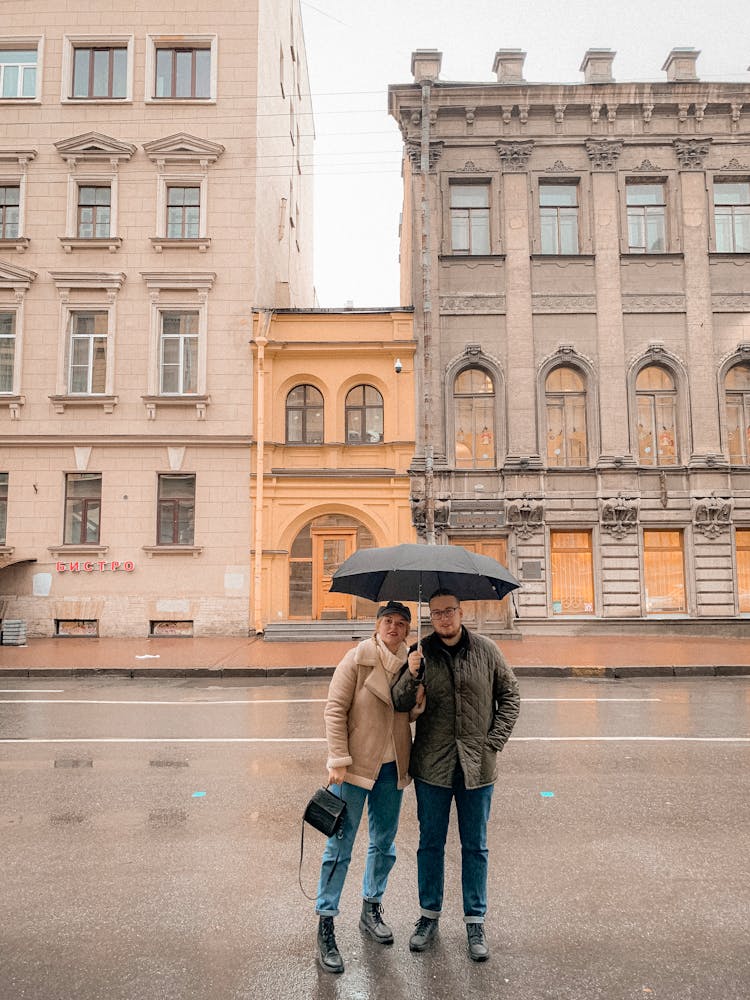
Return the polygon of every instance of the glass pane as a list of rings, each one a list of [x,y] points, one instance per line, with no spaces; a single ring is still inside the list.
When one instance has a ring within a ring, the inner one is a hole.
[[[579,392],[583,391],[584,387],[584,383],[580,374],[573,369],[568,367],[560,367],[552,371],[548,376],[546,380],[546,390],[552,392],[560,392],[564,391]]]
[[[95,201],[98,206],[110,206],[111,202],[111,188],[107,186],[101,186],[94,189],[95,195]]]
[[[460,253],[468,253],[469,247],[469,226],[468,213],[453,211],[451,219],[451,245],[453,252]]]
[[[177,51],[176,56],[176,74],[175,97],[184,98],[192,96],[192,83],[193,51]]]
[[[627,205],[660,205],[664,204],[664,194],[663,185],[659,184],[627,184]]]
[[[312,561],[290,561],[289,594],[289,606],[290,616],[308,618],[312,616]]]
[[[736,547],[738,594],[738,609],[741,614],[750,614],[750,530],[738,529],[736,533]]]
[[[746,205],[750,204],[750,182],[738,182],[716,182],[714,186],[714,201],[716,205]]]
[[[665,251],[665,223],[664,210],[661,208],[649,208],[646,212],[647,249],[649,253],[660,253]]]
[[[740,363],[729,370],[727,374],[725,383],[727,389],[746,390],[750,390],[750,364],[746,363]],[[0,332],[2,329],[1,320],[2,318],[0,315]]]
[[[307,404],[318,405],[323,403],[323,397],[319,390],[312,386],[304,386],[305,390],[305,401]]]
[[[188,187],[182,189],[183,195],[183,204],[188,205],[195,206],[199,205],[200,199],[200,187]]]
[[[96,188],[88,186],[83,186],[79,188],[79,204],[83,206],[86,205],[93,205],[96,200]]]
[[[665,369],[655,366],[650,366],[641,370],[637,376],[636,387],[639,390],[674,390],[674,382],[671,376]]]
[[[300,406],[304,405],[305,395],[305,386],[297,386],[288,393],[287,400],[287,406]]]
[[[362,440],[362,411],[358,409],[347,411],[346,417],[347,419],[347,443],[360,443]]]
[[[2,98],[13,98],[19,96],[18,90],[19,70],[19,66],[6,66],[3,73],[3,81]]]
[[[168,190],[168,206],[183,206],[185,199],[185,187],[170,187]]]
[[[182,331],[182,314],[164,313],[162,316],[162,331],[164,335],[179,335]]]
[[[655,399],[655,413],[657,428],[658,459],[660,465],[676,465],[675,403],[673,398],[660,396]]]
[[[730,461],[733,464],[744,464],[745,458],[743,445],[744,429],[742,397],[732,394],[727,396],[726,413],[727,438]]]
[[[102,338],[95,338],[93,346],[93,362],[91,388],[91,393],[104,393],[106,390],[106,339]]]
[[[163,475],[159,476],[159,500],[176,498],[191,499],[195,496],[195,489],[196,477],[191,474],[178,475]]]
[[[578,238],[578,217],[576,209],[559,209],[559,216],[560,240],[560,252],[564,254],[577,254],[579,251]]]
[[[734,215],[734,230],[735,244],[734,248],[735,252],[750,252],[750,208],[735,208]]]
[[[318,408],[306,410],[306,436],[305,434],[306,443],[315,444],[323,443],[323,410]]]
[[[176,239],[183,237],[183,210],[179,207],[169,207],[167,217],[167,237]]]
[[[580,467],[587,465],[587,442],[585,404],[584,397],[566,397],[565,403],[566,419],[566,444],[567,462],[569,466]]]
[[[185,238],[192,239],[198,238],[199,234],[200,211],[197,206],[190,206],[185,208],[185,229],[184,234]]]
[[[733,239],[732,217],[730,209],[717,207],[715,210],[716,245],[719,252],[732,252],[734,248]]]
[[[463,370],[456,378],[454,394],[492,394],[494,391],[493,383],[489,375],[481,369],[471,368]]]
[[[489,205],[489,190],[487,185],[478,185],[451,185],[451,206],[457,208],[487,208]]]
[[[66,478],[66,490],[68,498],[101,498],[102,478],[101,474],[95,473],[78,473],[76,474],[68,474]]]
[[[290,557],[294,559],[301,558],[312,559],[312,536],[310,524],[307,524],[297,535],[292,545],[290,553]]]
[[[549,184],[540,184],[539,192],[540,198],[540,205],[545,206],[577,206],[577,185]]]
[[[561,401],[548,401],[547,406],[547,455],[548,463],[553,466],[564,465],[564,438],[563,434],[564,420],[564,411]]]
[[[90,49],[76,49],[74,55],[73,98],[83,98],[88,96]]]
[[[551,532],[552,609],[553,615],[580,614],[594,614],[594,605],[593,567],[590,532]]]
[[[100,519],[100,503],[89,501],[85,507],[85,541],[91,544],[98,543],[99,539]]]
[[[114,98],[125,98],[127,95],[127,51],[124,47],[113,50],[113,71],[112,92],[111,96]]]
[[[209,49],[197,50],[195,54],[195,71],[196,75],[195,92],[195,96],[199,98],[210,98],[210,58],[211,54]]]
[[[100,207],[97,212],[96,232],[95,233],[96,237],[101,238],[107,238],[110,234],[110,212],[108,207]]]
[[[194,540],[194,502],[185,500],[181,500],[178,504],[177,509],[177,544],[183,544],[192,545]]]
[[[13,376],[14,362],[15,338],[0,336],[0,393],[10,393],[13,389]]]
[[[686,610],[685,597],[684,562],[682,548],[682,533],[678,531],[644,531],[644,569],[646,604],[646,610],[648,614],[669,613],[682,613]]]
[[[365,386],[359,385],[351,389],[347,394],[345,402],[345,406],[353,407],[363,405],[365,401]]]
[[[157,98],[164,97],[170,97],[172,94],[172,58],[173,52],[169,49],[158,49],[156,55],[156,82],[155,95]]]
[[[456,402],[455,409],[456,431],[455,445],[457,466],[461,468],[472,468],[474,464],[473,402],[473,400],[458,398]]]
[[[302,410],[287,410],[287,441],[291,443],[302,443]]]
[[[2,49],[0,52],[0,66],[9,64],[26,63],[36,63],[37,53],[35,49],[24,50],[20,49]]]
[[[72,501],[70,500],[66,503],[64,533],[64,543],[69,544],[81,544],[83,540],[83,501],[79,500]]]
[[[489,213],[484,211],[473,211],[471,219],[471,250],[473,254],[489,254],[490,250],[489,229]]]
[[[109,93],[109,82],[110,50],[95,50],[93,54],[93,84],[92,97],[107,97]]]
[[[642,210],[638,209],[630,209],[628,212],[628,242],[630,250],[644,252],[646,247],[645,222]]]
[[[21,96],[25,98],[34,98],[36,95],[36,67],[26,67],[23,69],[22,88]]]
[[[173,502],[159,503],[158,510],[158,544],[171,544],[175,541],[174,520],[176,511]]]
[[[558,223],[556,210],[552,209],[541,209],[540,216],[541,238],[541,247],[542,253],[549,254],[556,254],[559,252],[558,245]]]
[[[364,386],[365,398],[365,403],[370,406],[373,405],[383,407],[383,399],[381,393],[375,388],[371,386]]]
[[[383,410],[375,407],[366,409],[366,438],[369,443],[378,443],[383,440]]]
[[[653,397],[646,397],[638,400],[638,444],[639,458],[642,465],[655,465]]]
[[[197,392],[197,363],[198,345],[197,338],[190,337],[183,340],[183,380],[182,391],[185,393],[193,393]]]

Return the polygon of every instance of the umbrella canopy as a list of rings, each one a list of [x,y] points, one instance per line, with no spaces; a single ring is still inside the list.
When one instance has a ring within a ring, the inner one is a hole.
[[[474,553],[460,546],[449,545],[402,544],[397,546],[359,550],[343,562],[332,578],[330,591],[360,596],[376,602],[389,600],[414,601],[420,602],[429,598],[438,588],[449,589],[460,601],[479,600],[500,600],[521,584],[504,566],[492,558]]]

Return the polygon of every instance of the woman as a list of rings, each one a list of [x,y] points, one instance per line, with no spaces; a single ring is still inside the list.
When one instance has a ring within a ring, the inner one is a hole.
[[[381,900],[396,857],[394,840],[398,824],[403,789],[410,780],[408,773],[411,738],[408,713],[394,712],[390,688],[407,659],[406,639],[411,625],[411,610],[397,602],[390,602],[377,611],[375,633],[347,653],[337,667],[331,681],[324,715],[328,748],[328,782],[347,805],[345,820],[339,834],[329,839],[323,855],[316,907],[319,916],[318,939],[318,960],[323,969],[336,974],[345,971],[334,933],[334,918],[339,914],[339,903],[364,805],[368,801],[369,843],[363,885],[363,901],[359,927],[382,945],[393,943],[393,933],[383,919]]]

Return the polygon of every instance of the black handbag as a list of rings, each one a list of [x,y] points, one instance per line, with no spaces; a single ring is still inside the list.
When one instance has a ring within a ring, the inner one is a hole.
[[[329,837],[339,834],[346,814],[346,804],[343,799],[335,795],[326,787],[320,787],[313,795],[306,807],[303,815],[301,837],[300,857],[298,879],[301,890],[307,899],[311,900],[315,898],[308,895],[303,887],[301,878],[304,847],[304,835],[305,823],[309,824],[314,828]]]

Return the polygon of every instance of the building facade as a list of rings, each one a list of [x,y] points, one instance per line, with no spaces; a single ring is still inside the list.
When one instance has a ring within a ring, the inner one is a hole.
[[[199,5],[168,0],[151,9],[141,4],[78,0],[61,6],[40,0],[4,2],[0,30],[0,568],[0,617],[26,619],[30,635],[246,634],[250,624],[252,365],[252,306],[312,307],[312,119],[299,0]]]
[[[255,412],[252,493],[254,517],[253,600],[255,632],[292,634],[303,623],[308,634],[312,623],[366,620],[370,626],[375,608],[370,602],[329,591],[331,575],[355,549],[415,541],[410,504],[409,468],[415,449],[414,341],[411,309],[327,310],[260,310],[256,317],[254,342]]]
[[[613,51],[592,48],[584,56],[582,84],[532,84],[523,79],[524,52],[501,49],[495,58],[496,83],[453,83],[440,80],[440,52],[422,49],[412,55],[413,82],[389,87],[389,108],[404,137],[403,302],[414,302],[417,338],[417,449],[411,472],[416,527],[431,540],[468,543],[505,558],[524,584],[517,597],[520,628],[529,630],[666,629],[682,626],[743,630],[750,602],[750,83],[705,83],[698,80],[696,50],[676,48],[667,56],[662,83],[618,83],[613,77]]]

